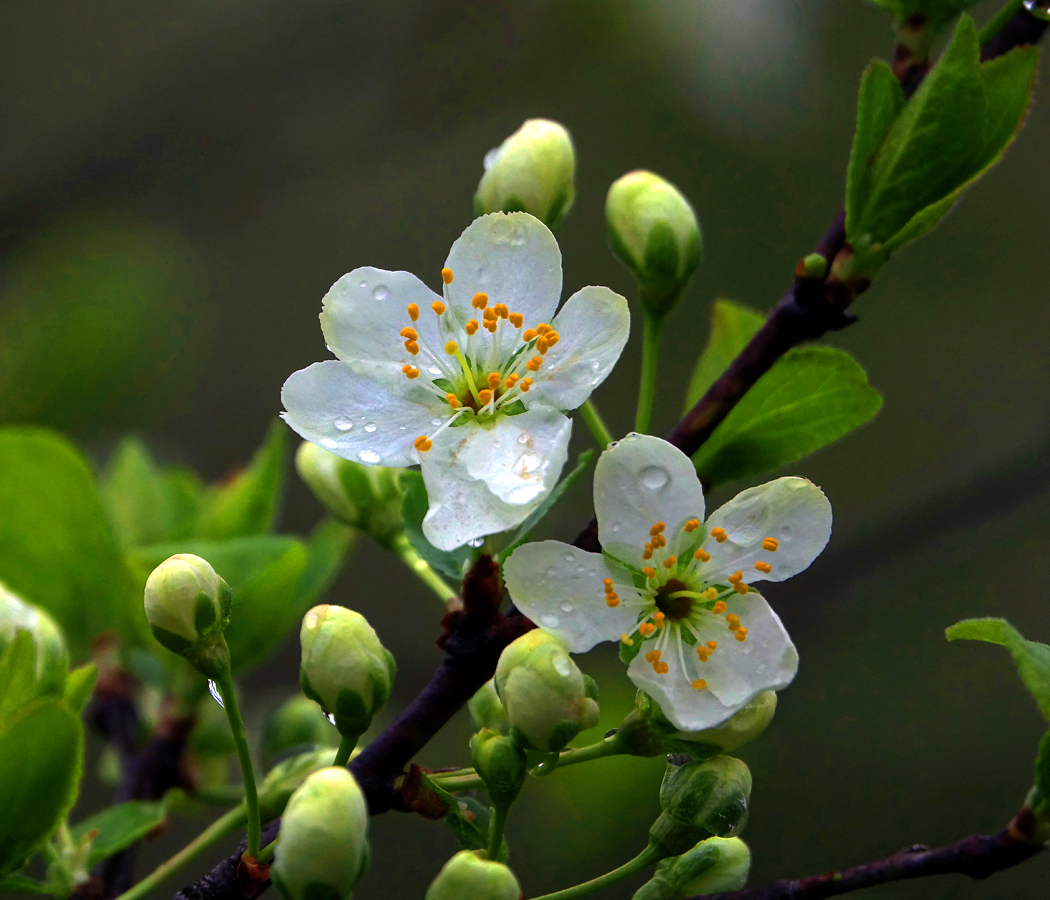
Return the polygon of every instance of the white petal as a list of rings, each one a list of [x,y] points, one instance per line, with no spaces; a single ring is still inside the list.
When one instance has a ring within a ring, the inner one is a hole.
[[[660,645],[661,661],[670,667],[667,673],[657,674],[641,652],[629,666],[628,675],[637,686],[655,699],[668,719],[682,731],[694,731],[719,725],[765,690],[784,688],[797,672],[798,655],[779,619],[758,593],[751,592],[728,601],[729,611],[738,615],[749,632],[745,643],[738,642],[724,625],[715,625],[712,617],[699,632],[702,640],[715,639],[718,645],[706,663],[699,662],[694,648],[670,632]],[[708,682],[703,690],[692,688],[692,681],[700,678]]]
[[[460,427],[450,428],[434,439],[434,448],[420,456],[421,468],[427,489],[430,507],[423,523],[424,535],[436,547],[447,551],[478,537],[507,530],[521,523],[555,485],[566,460],[571,421],[556,411],[544,406],[515,416],[501,416],[489,427],[478,426],[473,420]]]
[[[358,362],[418,363],[418,358],[410,356],[404,347],[405,339],[400,336],[400,331],[407,326],[416,330],[421,342],[437,349],[445,344],[438,334],[437,317],[430,308],[431,303],[442,299],[414,275],[401,271],[394,272],[370,267],[363,267],[354,270],[338,280],[324,297],[320,320],[326,342],[333,353],[343,361]],[[414,323],[410,318],[406,308],[413,303],[420,308],[420,319]]]
[[[745,583],[763,580],[782,581],[806,569],[826,546],[831,533],[832,515],[830,503],[820,489],[810,481],[797,477],[784,477],[763,485],[745,490],[712,514],[706,525],[707,537],[703,545],[713,558],[699,570],[700,577],[709,582],[724,581],[724,576],[738,570],[743,571]],[[720,544],[709,535],[715,526],[724,529],[728,538]],[[767,536],[773,538],[779,546],[772,552],[764,549],[762,545]],[[771,571],[767,574],[755,568],[755,562],[769,563]]]
[[[391,389],[391,382],[372,378],[355,371],[343,362],[332,360],[314,364],[291,375],[282,388],[282,402],[285,408],[284,419],[302,437],[344,458],[369,465],[396,467],[412,465],[419,461],[413,442],[418,436],[436,430],[433,422],[448,419],[448,407],[438,398],[419,388],[406,384],[399,393]]]
[[[608,561],[601,554],[589,553],[557,541],[545,541],[523,545],[504,563],[503,574],[511,597],[518,608],[541,628],[560,639],[574,653],[586,652],[599,642],[618,640],[623,633],[633,633],[638,615],[644,604],[627,570]],[[603,581],[610,577],[621,602],[615,607],[608,607]]]
[[[647,565],[642,559],[643,546],[650,540],[650,527],[663,520],[669,537],[689,518],[703,520],[704,508],[703,491],[691,461],[679,450],[661,439],[645,435],[631,434],[602,453],[596,466],[594,481],[594,500],[601,546],[616,558],[637,567]]]
[[[582,289],[568,299],[551,324],[559,336],[559,341],[544,357],[543,364],[533,377],[534,385],[522,398],[527,407],[541,402],[563,410],[574,409],[583,403],[597,386],[603,382],[615,365],[627,341],[630,327],[630,317],[627,300],[608,288],[591,286]]]
[[[551,320],[560,298],[562,285],[561,254],[554,236],[542,222],[525,212],[489,214],[474,220],[452,246],[446,265],[453,271],[453,281],[449,288],[458,309],[468,308],[475,293],[483,292],[488,295],[490,305],[505,303],[511,311],[523,314],[526,328]]]

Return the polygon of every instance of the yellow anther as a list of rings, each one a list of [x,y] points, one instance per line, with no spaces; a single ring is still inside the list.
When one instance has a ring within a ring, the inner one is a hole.
[[[472,307],[476,309],[485,309],[488,304],[488,297],[486,293],[482,292],[477,292],[472,299]]]
[[[492,399],[493,395],[493,391],[488,389],[483,389],[478,392],[478,399],[482,406],[487,405]]]
[[[542,357],[536,356],[531,359],[527,364],[526,362],[526,367],[529,371],[534,372],[538,371],[542,364]]]
[[[443,267],[441,271],[441,276],[443,281],[446,285],[452,283],[453,279],[453,273],[451,269],[447,267]]]
[[[697,658],[702,662],[707,662],[709,658],[709,652],[706,647],[701,646],[696,648]]]
[[[613,584],[613,580],[610,578],[603,578],[603,584],[606,589],[610,589]]]
[[[777,552],[780,543],[774,537],[766,537],[762,543],[762,548],[770,552]]]
[[[713,640],[709,640],[706,644],[707,649],[710,651],[714,651],[718,647],[717,642]]]
[[[419,308],[417,304],[413,303],[407,306],[407,311],[409,316],[412,321],[417,321],[419,317]]]
[[[727,541],[727,533],[720,527],[716,527],[711,530],[710,534],[715,538],[717,542],[721,543]]]
[[[628,646],[633,646],[634,641],[626,633],[622,633],[620,638],[621,642],[622,642]]]
[[[656,630],[656,626],[651,623],[645,622],[639,625],[639,631],[642,636],[647,637],[651,635]]]
[[[399,333],[402,338],[413,341],[418,341],[418,334],[413,328],[405,326]]]
[[[445,352],[449,355],[455,355],[459,351],[459,347],[457,341],[451,340],[446,343],[445,348]]]
[[[772,571],[772,566],[768,563],[763,561],[759,561],[754,564],[754,568],[763,573],[768,574]]]
[[[537,325],[536,330],[537,334],[541,335],[545,334],[551,330],[551,326],[546,323],[541,323]]]
[[[537,332],[533,329],[527,329],[522,336],[524,342],[528,342],[532,340],[537,336]]]
[[[651,567],[647,567],[642,569],[643,574],[644,574],[649,578],[654,578],[656,574],[655,569]]]
[[[479,322],[475,319],[470,319],[465,326],[465,330],[468,336],[473,336],[477,331],[479,327]]]
[[[661,533],[665,528],[665,524],[661,521],[654,524],[650,529],[650,535],[654,536]]]
[[[647,543],[644,547],[642,556],[643,560],[648,560],[652,559],[653,553],[653,547],[651,543]]]
[[[435,301],[431,304],[431,308],[435,313],[436,315],[441,316],[445,312],[446,308],[444,304],[440,301]]]
[[[737,593],[742,595],[746,595],[749,591],[749,586],[743,582],[739,582],[733,585],[733,586]]]
[[[552,331],[545,335],[549,347],[553,347],[560,341],[560,336],[556,331]]]
[[[545,335],[541,335],[537,338],[536,347],[537,351],[541,354],[545,354],[549,348],[549,343]]]
[[[519,387],[522,392],[528,392],[534,382],[532,378],[526,377],[521,380]]]
[[[701,548],[696,550],[694,554],[694,558],[704,563],[709,562],[711,558],[710,554]]]
[[[664,662],[657,662],[653,664],[654,671],[658,674],[667,674],[669,671],[669,664]]]
[[[414,441],[413,445],[418,451],[425,452],[431,449],[433,445],[431,441],[425,435],[421,435]]]
[[[522,327],[524,319],[523,315],[519,313],[510,313],[508,318],[511,323],[516,329]]]
[[[742,630],[736,633],[735,637],[737,641],[742,643],[746,641],[747,637],[746,633]]]
[[[664,567],[670,570],[677,564],[677,559],[673,554],[664,559],[663,562]]]
[[[614,593],[606,596],[607,606],[611,608],[619,605],[620,600],[618,596]]]
[[[697,529],[700,525],[699,519],[690,519],[685,523],[684,527],[685,533],[691,533]]]
[[[516,374],[510,374],[504,383],[505,388],[508,390],[514,387],[518,380],[519,380],[519,376]]]
[[[719,592],[716,588],[710,587],[704,591],[703,596],[708,600],[715,600],[717,597]]]
[[[447,393],[445,396],[446,401],[447,401],[452,409],[457,409],[461,405],[459,400],[454,393]]]
[[[743,574],[741,570],[737,570],[737,571],[727,577],[728,584],[734,585],[740,582],[743,578]]]
[[[487,382],[490,389],[494,391],[499,387],[501,380],[500,372],[493,372],[488,375]]]
[[[415,379],[421,374],[419,369],[408,364],[404,365],[402,368],[402,372],[410,379]]]
[[[725,612],[728,606],[722,601],[718,601],[712,608],[712,612],[719,615]],[[714,589],[709,589],[709,591],[714,591]]]
[[[698,679],[691,682],[691,685],[694,689],[701,690],[705,689],[707,687],[707,683],[705,679]]]
[[[405,342],[405,349],[411,354],[416,356],[419,352],[419,348],[418,344],[414,341],[409,340]]]

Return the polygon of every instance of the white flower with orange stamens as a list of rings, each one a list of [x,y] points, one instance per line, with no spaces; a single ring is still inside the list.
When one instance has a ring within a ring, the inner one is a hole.
[[[555,316],[562,287],[561,257],[556,241],[545,225],[526,213],[496,213],[476,219],[454,244],[442,272],[443,296],[439,297],[412,274],[365,267],[341,277],[324,298],[320,322],[328,347],[339,359],[316,363],[291,375],[282,389],[285,421],[304,438],[354,462],[392,467],[420,464],[430,503],[422,529],[433,546],[446,550],[520,524],[555,485],[566,459],[572,422],[562,413],[580,406],[612,370],[629,336],[629,314],[626,300],[606,287],[585,287],[570,297]]]
[[[824,548],[830,536],[832,517],[829,502],[819,488],[803,478],[785,477],[744,491],[705,520],[703,491],[691,461],[679,450],[659,438],[633,434],[614,444],[600,456],[594,475],[594,502],[603,554],[593,554],[553,540],[521,546],[504,565],[504,576],[514,604],[541,628],[561,639],[575,653],[585,652],[600,641],[619,640],[632,682],[655,699],[671,723],[686,732],[720,725],[764,690],[784,688],[794,678],[799,656],[778,617],[749,583],[761,580],[782,581],[806,569]]]

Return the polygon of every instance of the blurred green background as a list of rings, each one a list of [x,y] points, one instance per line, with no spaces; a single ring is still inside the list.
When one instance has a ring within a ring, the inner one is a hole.
[[[142,434],[160,456],[218,478],[246,460],[276,413],[286,375],[326,355],[316,316],[325,290],[359,264],[410,270],[434,285],[450,244],[467,224],[483,155],[530,116],[554,117],[572,130],[579,155],[577,204],[560,233],[567,294],[588,283],[607,284],[631,297],[631,280],[606,247],[602,208],[609,182],[632,168],[650,168],[677,184],[696,206],[705,232],[706,262],[666,331],[656,430],[673,425],[717,295],[768,309],[841,204],[860,72],[871,56],[890,53],[889,18],[863,0],[403,0],[397,3],[115,0],[93,4],[6,0],[0,14],[0,421],[56,426],[101,461],[127,429]],[[802,666],[769,731],[742,753],[755,775],[752,821],[744,836],[754,850],[753,884],[850,865],[918,841],[934,844],[1003,826],[1024,799],[1041,722],[1001,650],[943,641],[943,627],[967,615],[1006,615],[1031,639],[1050,640],[1046,585],[1050,536],[1050,366],[1050,255],[1046,252],[1050,110],[1040,91],[1017,144],[933,234],[895,259],[856,307],[862,322],[830,340],[857,356],[887,403],[871,425],[790,469],[821,484],[836,510],[831,546],[806,574],[765,591],[799,646]],[[640,849],[655,813],[660,761],[607,760],[530,784],[507,832],[526,897],[565,886],[616,866]],[[364,612],[400,663],[391,712],[414,696],[438,661],[436,604],[395,562],[364,542],[329,598]],[[442,825],[392,813],[373,820],[375,863],[357,897],[419,897],[455,844]],[[1049,862],[1041,858],[983,883],[950,877],[871,890],[870,898],[1044,897]],[[298,658],[295,639],[244,681],[250,720],[295,689]],[[616,432],[629,429],[640,349],[636,333],[618,369],[595,397]],[[606,728],[630,705],[630,683],[610,654],[597,651],[579,661],[604,687]],[[463,715],[421,757],[430,766],[465,764],[468,725]],[[286,529],[304,531],[321,516],[318,504],[294,478],[283,515]],[[545,526],[546,535],[569,540],[589,513],[587,484]],[[181,823],[147,848],[139,870],[167,856],[200,826]],[[80,810],[108,803],[109,789],[89,782]],[[172,882],[186,884],[233,845]],[[600,896],[629,898],[629,885]]]

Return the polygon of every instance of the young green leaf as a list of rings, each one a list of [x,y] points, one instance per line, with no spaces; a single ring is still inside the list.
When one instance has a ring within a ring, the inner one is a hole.
[[[280,497],[285,483],[287,428],[282,421],[274,420],[263,443],[247,467],[227,483],[211,488],[205,499],[195,533],[197,538],[212,539],[240,537],[267,533],[272,530]]]
[[[63,699],[68,707],[77,714],[82,712],[93,691],[97,676],[97,666],[93,663],[88,663],[69,672],[67,677],[63,694]]]
[[[74,802],[80,777],[83,747],[83,730],[79,718],[57,700],[43,698],[24,707],[0,726],[0,810],[0,878],[19,869],[34,846],[53,831]]]
[[[1005,646],[1012,658],[1019,676],[1046,718],[1050,720],[1050,645],[1027,640],[1004,618],[976,618],[961,621],[947,628],[945,633],[948,640],[978,640]]]
[[[83,657],[92,638],[106,630],[121,629],[127,639],[138,640],[141,636],[134,632],[131,611],[142,603],[141,593],[135,598],[132,582],[108,524],[89,469],[79,452],[63,437],[44,429],[18,427],[0,430],[0,539],[0,579],[12,590],[49,612],[60,625],[74,659]]]
[[[90,832],[97,831],[97,836],[91,841],[87,864],[91,866],[125,849],[143,839],[152,831],[164,823],[167,813],[166,803],[162,801],[130,801],[109,807],[79,823],[71,829],[71,837],[74,845],[78,845],[85,840]]]
[[[435,570],[458,581],[462,579],[470,562],[472,554],[469,546],[463,546],[451,551],[441,551],[428,542],[422,531],[422,521],[428,509],[428,498],[422,476],[418,471],[405,471],[401,476],[400,484],[404,492],[401,509],[405,534],[421,557]]]
[[[28,631],[17,630],[14,638],[0,659],[0,722],[27,705],[41,693],[35,673],[36,653],[32,637]]]
[[[735,358],[764,323],[765,317],[755,310],[727,299],[718,299],[713,309],[711,331],[708,343],[698,361],[688,387],[683,413],[692,408]]]
[[[840,438],[869,420],[881,408],[882,398],[868,383],[866,373],[847,352],[828,347],[811,346],[791,350],[755,384],[692,458],[702,480],[713,486],[766,473],[792,462]]]

